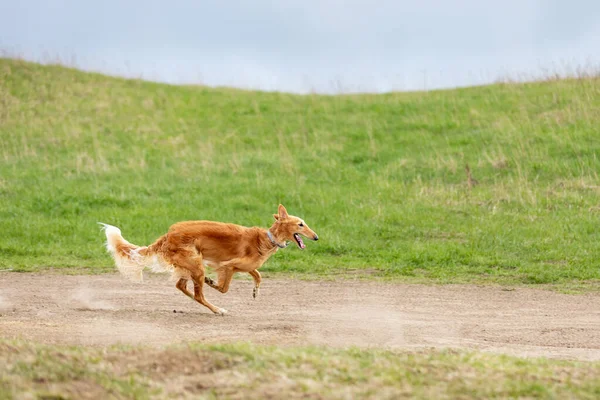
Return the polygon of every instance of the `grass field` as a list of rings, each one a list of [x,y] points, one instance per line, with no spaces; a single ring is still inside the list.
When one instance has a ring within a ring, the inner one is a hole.
[[[262,272],[319,279],[342,278],[386,279],[433,283],[463,282],[542,285],[560,289],[600,287],[600,199],[600,133],[600,77],[521,84],[507,84],[423,93],[397,93],[377,95],[309,96],[161,84],[113,78],[56,66],[43,66],[18,60],[0,58],[0,269],[94,273],[114,271],[97,221],[118,225],[128,241],[147,245],[177,221],[200,218],[268,227],[279,202],[291,213],[303,217],[322,238],[302,252],[293,246],[271,257]],[[411,352],[374,349],[333,349],[321,347],[270,347],[251,344],[89,347],[45,345],[0,337],[0,398],[162,398],[168,396],[200,398],[516,398],[598,398],[600,394],[600,363],[516,358],[507,356],[447,350]],[[27,311],[5,304],[4,309],[17,316]]]
[[[600,281],[599,177],[600,78],[590,78],[492,86],[422,93],[398,93],[377,95],[307,96],[197,87],[181,87],[108,77],[55,66],[42,66],[17,60],[0,59],[0,261],[0,267],[20,271],[72,267],[93,273],[114,270],[96,221],[118,225],[127,239],[136,244],[149,244],[177,220],[208,219],[268,227],[279,202],[317,231],[322,239],[303,252],[293,248],[277,253],[262,270],[308,276],[368,276],[431,282],[483,282],[573,285]],[[468,184],[465,168],[467,163],[477,184]]]
[[[10,398],[15,394],[40,398],[164,398],[168,396],[202,398],[373,398],[382,399],[413,398],[570,398],[593,399],[600,397],[600,363],[589,363],[543,360],[526,360],[506,356],[449,351],[430,351],[413,353],[355,349],[334,350],[315,347],[301,348],[278,348],[245,344],[210,346],[195,345],[175,346],[162,349],[123,346],[100,349],[80,347],[52,347],[29,344],[25,342],[0,340],[0,398]]]

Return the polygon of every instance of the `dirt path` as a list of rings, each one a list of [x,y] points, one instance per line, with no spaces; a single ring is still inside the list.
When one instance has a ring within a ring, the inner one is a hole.
[[[160,345],[184,341],[216,342],[249,341],[268,344],[291,345],[369,346],[410,349],[444,347],[475,349],[521,355],[590,360],[600,360],[600,294],[568,295],[529,289],[504,290],[500,288],[459,285],[447,286],[431,286],[340,281],[336,282],[313,282],[265,279],[258,299],[252,300],[252,281],[235,279],[229,293],[221,294],[209,288],[205,289],[208,300],[230,312],[221,318],[182,295],[165,276],[151,276],[142,284],[131,283],[116,275],[74,276],[1,273],[0,278],[0,337],[11,338],[20,337],[46,343],[102,345],[120,342]]]

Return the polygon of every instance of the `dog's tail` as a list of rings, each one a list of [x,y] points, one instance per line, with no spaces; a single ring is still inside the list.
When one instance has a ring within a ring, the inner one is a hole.
[[[113,256],[116,265],[120,273],[129,279],[136,281],[143,281],[143,276],[142,272],[145,267],[150,267],[154,270],[160,269],[157,260],[155,248],[158,243],[148,246],[138,246],[131,243],[124,239],[119,228],[103,223],[99,223],[103,228],[107,238],[106,247],[108,252]]]

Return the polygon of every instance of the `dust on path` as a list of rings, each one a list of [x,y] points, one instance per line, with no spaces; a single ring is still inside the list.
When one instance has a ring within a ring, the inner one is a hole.
[[[524,356],[535,356],[600,361],[600,294],[568,295],[546,291],[520,288],[508,292],[501,288],[464,285],[433,286],[347,281],[326,282],[264,279],[260,295],[255,301],[252,297],[252,280],[234,280],[229,293],[223,294],[205,286],[205,294],[212,303],[230,311],[225,317],[214,315],[182,294],[163,276],[149,276],[143,284],[129,282],[117,275],[75,276],[37,274],[0,273],[0,337],[29,339],[44,343],[95,345],[122,343],[162,345],[186,341],[213,343],[248,341],[261,344],[351,346],[402,349],[441,348],[445,347],[482,350]]]

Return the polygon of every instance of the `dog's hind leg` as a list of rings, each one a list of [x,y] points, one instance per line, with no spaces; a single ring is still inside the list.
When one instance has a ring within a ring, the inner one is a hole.
[[[253,270],[248,273],[253,277],[255,284],[255,286],[253,290],[253,298],[257,297],[259,293],[259,289],[261,282],[261,276],[258,270]]]
[[[204,282],[202,277],[199,276],[195,277],[191,277],[194,282],[194,299],[207,307],[214,313],[218,315],[223,315],[227,313],[227,310],[217,307],[213,305],[205,299],[202,288]]]
[[[170,257],[173,264],[178,267],[183,268],[189,271],[190,277],[194,283],[194,296],[189,295],[199,303],[207,307],[214,313],[218,315],[223,315],[228,311],[215,306],[206,300],[203,293],[202,288],[205,276],[204,268],[201,255],[190,251],[180,251]],[[187,295],[187,289],[183,286],[186,283],[180,283],[182,279],[180,279],[177,284],[177,288],[179,289]]]
[[[189,292],[187,288],[187,284],[188,280],[184,278],[180,278],[176,284],[177,289],[178,289],[184,293],[184,294],[192,299],[194,299],[194,295],[190,292]]]

